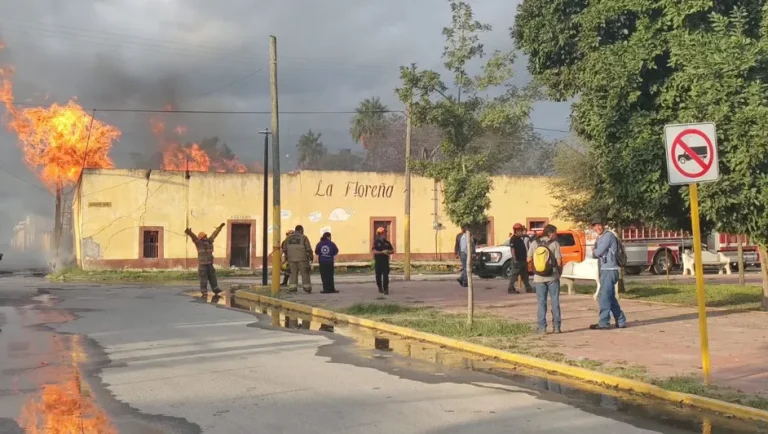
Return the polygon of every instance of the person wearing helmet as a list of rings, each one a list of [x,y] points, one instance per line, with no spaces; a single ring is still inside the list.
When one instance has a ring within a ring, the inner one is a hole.
[[[387,230],[383,227],[376,228],[376,238],[372,250],[374,256],[376,281],[379,293],[389,294],[390,256],[394,253],[394,249],[391,243],[387,238]]]
[[[308,238],[304,233],[304,229],[302,225],[297,225],[293,234],[287,237],[282,248],[285,254],[290,268],[289,291],[293,292],[297,291],[299,274],[301,274],[302,286],[303,291],[307,293],[311,293],[312,289],[310,277],[310,265],[313,259],[314,252],[311,244]]]
[[[508,294],[518,294],[521,292],[515,289],[515,284],[520,277],[526,292],[534,292],[529,280],[529,276],[527,264],[527,256],[529,244],[526,241],[525,228],[521,223],[516,223],[513,227],[513,234],[509,243],[512,256],[511,263],[511,274],[508,289]]]
[[[281,271],[283,275],[283,280],[281,284],[283,286],[287,286],[289,282],[290,275],[290,271],[286,255],[282,255],[283,257],[281,263]],[[294,233],[294,230],[288,230],[285,234],[286,238]],[[285,240],[283,240],[281,244],[281,252],[285,251]]]
[[[198,253],[198,272],[202,297],[207,297],[207,289],[209,281],[213,293],[217,295],[222,292],[218,285],[215,269],[213,264],[214,260],[213,254],[214,246],[214,242],[221,230],[226,225],[222,222],[209,237],[204,231],[195,235],[190,227],[184,231],[194,243]]]

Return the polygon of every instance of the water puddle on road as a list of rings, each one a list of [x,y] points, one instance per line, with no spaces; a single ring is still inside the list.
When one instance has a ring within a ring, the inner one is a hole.
[[[435,376],[446,375],[440,372],[445,369],[471,371],[492,375],[501,381],[538,394],[543,399],[561,401],[586,411],[612,418],[617,415],[635,425],[664,432],[716,434],[747,433],[768,433],[768,425],[739,420],[620,391],[606,389],[561,376],[557,376],[472,354],[447,349],[436,345],[347,324],[335,324],[328,320],[297,312],[251,303],[247,306],[238,306],[233,297],[215,298],[214,303],[249,311],[259,315],[266,315],[273,327],[319,332],[339,335],[354,341],[357,355],[372,359],[390,359],[394,372],[401,368],[419,369],[407,360],[419,361]],[[434,364],[439,365],[441,369],[435,369]]]
[[[46,433],[51,434],[61,433],[108,434],[116,432],[106,414],[97,405],[79,369],[85,357],[82,343],[79,336],[52,332],[42,326],[72,321],[74,317],[65,311],[55,308],[53,300],[48,296],[38,297],[38,304],[0,308],[0,321],[3,327],[0,342],[5,351],[0,357],[0,389],[8,392],[0,395],[0,400],[7,411],[12,412],[19,408],[12,431],[2,432],[22,432],[28,434]]]

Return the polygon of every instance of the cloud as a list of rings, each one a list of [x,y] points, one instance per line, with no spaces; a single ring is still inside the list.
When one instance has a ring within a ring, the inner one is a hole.
[[[399,83],[399,66],[417,62],[423,67],[440,68],[444,41],[440,30],[451,20],[447,0],[331,1],[281,0],[250,2],[235,0],[9,0],[0,5],[0,32],[17,71],[15,78],[18,99],[30,101],[64,100],[76,96],[85,108],[161,108],[169,102],[180,108],[198,110],[269,111],[268,35],[278,36],[280,103],[282,111],[343,111],[353,109],[364,97],[379,96],[392,109],[402,108],[392,92]],[[246,162],[261,159],[261,138],[256,131],[269,125],[269,115],[229,115],[199,114],[168,116],[168,122],[188,125],[190,140],[217,134]],[[350,114],[307,115],[282,115],[281,120],[281,154],[292,156],[298,137],[309,129],[323,133],[324,144],[331,149],[358,148],[348,135]],[[96,112],[98,116],[122,129],[123,137],[113,150],[117,166],[130,164],[130,153],[158,150],[149,129],[149,114]],[[507,29],[512,25],[518,1],[500,0],[472,1],[478,19],[492,24],[495,31],[482,37],[487,49],[510,49],[513,45]],[[535,124],[548,128],[567,129],[568,105],[550,103],[533,115]],[[7,161],[20,161],[12,135],[0,134],[0,156]],[[524,59],[520,59],[518,82],[528,81]],[[15,168],[15,175],[31,178],[21,167]]]

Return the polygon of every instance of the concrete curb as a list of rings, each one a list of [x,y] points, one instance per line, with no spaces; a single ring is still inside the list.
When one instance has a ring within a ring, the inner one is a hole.
[[[653,385],[546,360],[504,351],[389,324],[352,316],[288,301],[239,290],[234,292],[234,297],[247,301],[298,312],[337,322],[343,322],[442,346],[504,361],[534,369],[562,375],[602,386],[650,396],[664,400],[746,419],[768,422],[768,411],[685,393],[669,391]]]

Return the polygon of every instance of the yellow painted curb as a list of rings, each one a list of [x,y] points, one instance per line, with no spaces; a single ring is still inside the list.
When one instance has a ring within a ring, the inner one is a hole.
[[[234,297],[252,302],[298,312],[338,322],[343,322],[442,346],[500,360],[535,369],[559,374],[607,387],[646,395],[673,402],[746,419],[768,422],[768,411],[695,395],[670,391],[647,383],[623,378],[551,361],[504,351],[394,325],[348,315],[244,291],[235,291]]]

